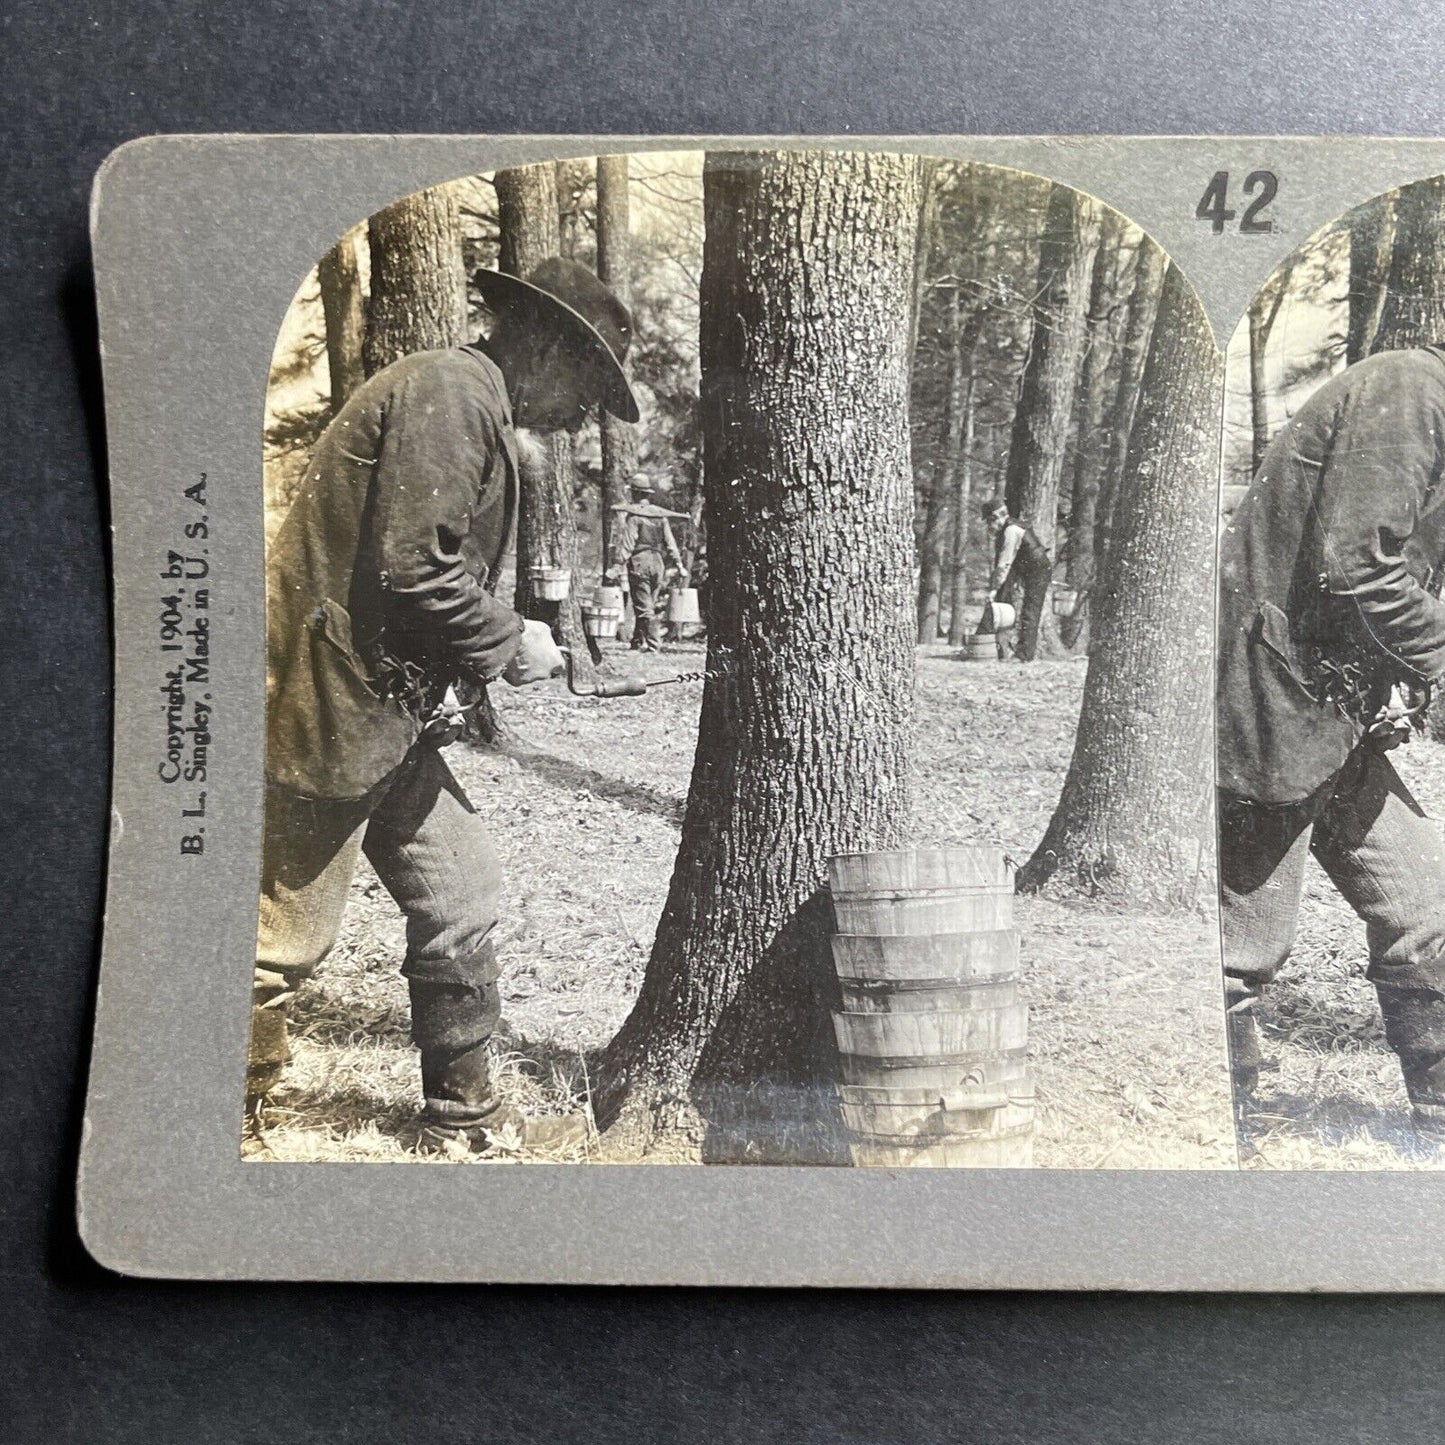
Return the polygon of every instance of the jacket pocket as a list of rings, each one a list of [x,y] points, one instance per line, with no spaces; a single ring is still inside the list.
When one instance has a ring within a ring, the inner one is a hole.
[[[397,700],[378,697],[353,649],[350,613],[328,597],[307,615],[304,631],[274,695],[268,730],[268,774],[272,779],[305,796],[336,799],[355,798],[366,794],[401,762],[418,735],[418,724]]]
[[[1241,629],[1219,655],[1220,681],[1216,717],[1218,785],[1231,794],[1270,804],[1297,802],[1312,795],[1340,769],[1354,744],[1355,728],[1336,708],[1315,698],[1300,675],[1286,615],[1277,607],[1263,602],[1248,630]]]
[[[1310,690],[1300,675],[1289,630],[1288,619],[1281,609],[1270,603],[1261,603],[1257,611],[1252,641],[1256,647],[1261,648],[1273,658],[1285,680],[1314,706],[1323,706]]]

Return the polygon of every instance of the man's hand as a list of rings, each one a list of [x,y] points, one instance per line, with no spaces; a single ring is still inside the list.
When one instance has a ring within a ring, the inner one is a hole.
[[[421,734],[422,738],[438,748],[448,746],[462,736],[466,724],[465,712],[454,687],[449,685],[443,699],[425,722]]]
[[[621,568],[613,566],[606,569],[603,574],[603,580],[605,584],[614,585],[620,584],[621,576]]]
[[[565,661],[555,642],[549,626],[541,621],[527,620],[524,625],[521,646],[502,674],[504,680],[513,687],[520,687],[562,675],[565,671]]]

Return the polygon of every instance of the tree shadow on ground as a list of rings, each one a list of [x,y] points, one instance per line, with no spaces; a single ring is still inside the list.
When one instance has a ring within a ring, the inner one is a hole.
[[[704,1122],[703,1160],[709,1163],[848,1165],[851,1159],[837,1091],[841,1067],[831,1015],[842,1003],[829,945],[835,922],[829,895],[821,889],[799,907],[774,938],[722,1014],[700,1056],[691,1097]]]
[[[685,801],[682,795],[643,783],[617,778],[568,759],[515,744],[504,744],[498,751],[554,786],[572,791],[586,791],[603,800],[617,803],[635,812],[655,816],[678,826],[682,823]]]

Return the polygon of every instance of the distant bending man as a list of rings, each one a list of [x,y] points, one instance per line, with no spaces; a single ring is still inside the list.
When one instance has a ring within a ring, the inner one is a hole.
[[[518,506],[516,426],[545,431],[576,428],[593,404],[634,422],[638,411],[621,367],[632,334],[629,311],[583,265],[552,258],[523,280],[484,270],[474,280],[496,317],[489,337],[463,347],[410,354],[371,377],[349,398],[318,441],[310,469],[268,553],[268,692],[267,789],[249,1093],[255,1105],[275,1086],[287,1056],[285,1003],[336,941],[358,855],[364,854],[406,917],[406,976],[425,1101],[423,1145],[487,1148],[489,1134],[508,1124],[526,1132],[494,1094],[486,1044],[498,1020],[497,961],[491,936],[501,900],[501,873],[488,830],[437,751],[457,730],[444,699],[459,680],[527,684],[560,673],[563,663],[546,624],[525,620],[490,592]]]
[[[994,498],[982,503],[981,515],[994,542],[994,561],[989,584],[989,599],[1018,606],[1015,655],[1024,662],[1035,660],[1042,616],[1052,577],[1052,558],[1033,529],[1011,517],[1003,498]]]
[[[1366,926],[1369,966],[1391,1048],[1399,1055],[1418,1139],[1435,1148],[1445,1141],[1445,845],[1385,756],[1421,714],[1429,683],[1445,674],[1445,606],[1437,599],[1445,546],[1445,347],[1378,354],[1349,368],[1318,389],[1273,442],[1222,540],[1217,715],[1221,896],[1232,1062],[1238,1096],[1248,1099],[1263,1061],[1252,1006],[1291,952],[1307,857],[1311,852]]]

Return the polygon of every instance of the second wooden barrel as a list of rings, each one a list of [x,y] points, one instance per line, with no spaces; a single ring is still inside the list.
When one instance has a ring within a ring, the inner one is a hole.
[[[855,1164],[872,1166],[1017,1167],[1031,1164],[1034,1102],[1027,1061],[1027,1009],[1017,981],[1019,946],[1013,923],[1013,867],[1001,848],[983,846],[843,855],[831,861],[830,880],[838,929],[831,942],[843,1007],[833,1017],[842,1070],[839,1098]]]

